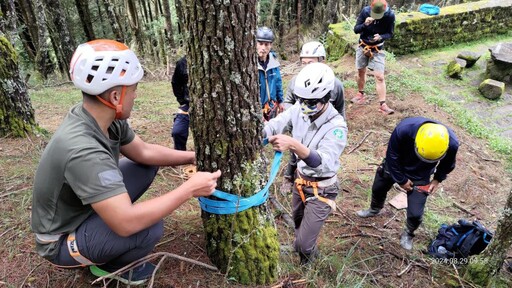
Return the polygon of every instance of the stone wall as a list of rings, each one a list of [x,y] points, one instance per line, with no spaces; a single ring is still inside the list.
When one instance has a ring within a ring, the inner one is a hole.
[[[431,49],[474,40],[498,34],[507,33],[512,30],[512,0],[485,0],[481,1],[443,7],[439,15],[431,16],[418,12],[396,13],[395,33],[393,39],[386,41],[386,50],[391,51],[396,55],[402,55],[426,49]],[[335,54],[339,56],[357,45],[358,34],[353,39],[353,30],[346,27],[350,24],[339,23],[330,25],[330,29],[334,32],[328,37],[328,52],[332,60]],[[342,40],[334,38],[343,38]]]

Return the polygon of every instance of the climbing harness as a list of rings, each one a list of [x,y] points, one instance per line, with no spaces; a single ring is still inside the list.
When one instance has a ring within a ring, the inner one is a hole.
[[[360,45],[363,49],[363,54],[367,57],[371,58],[374,57],[374,53],[376,54],[380,52],[379,47],[382,47],[383,44],[382,43],[377,45],[369,45],[364,42],[365,41],[360,40],[359,47]]]
[[[73,232],[68,235],[67,240],[67,245],[70,256],[74,258],[77,262],[81,263],[81,266],[85,267],[86,266],[95,265],[95,263],[94,263],[85,257],[81,255],[78,249],[75,232]]]
[[[295,181],[295,184],[300,196],[303,203],[306,204],[310,201],[317,200],[321,201],[325,203],[331,207],[332,211],[336,211],[336,204],[333,200],[323,197],[318,194],[318,188],[322,188],[327,187],[336,183],[336,178],[335,176],[319,181],[312,181],[304,179],[298,172],[298,177]],[[307,197],[304,193],[302,187],[304,186],[312,187],[314,196]]]
[[[279,113],[278,109],[279,105],[277,101],[273,100],[270,95],[268,79],[265,70],[265,79],[267,95],[267,101],[264,105],[263,109],[262,109],[264,121],[268,121],[273,118]],[[270,105],[272,102],[272,108],[271,105]]]
[[[203,210],[209,213],[225,215],[226,214],[234,214],[262,204],[266,201],[269,195],[269,189],[278,173],[282,157],[282,152],[276,150],[272,165],[269,180],[262,190],[249,197],[243,197],[217,190],[210,196],[218,197],[218,200],[204,197],[199,197],[198,199],[202,210]],[[267,139],[263,144],[268,143]]]

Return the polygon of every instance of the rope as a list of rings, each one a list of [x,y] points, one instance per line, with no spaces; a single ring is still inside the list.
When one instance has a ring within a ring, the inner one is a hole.
[[[234,214],[262,204],[268,199],[269,193],[269,189],[278,173],[282,157],[282,152],[276,150],[271,167],[270,177],[264,188],[255,194],[247,198],[217,190],[211,195],[220,199],[219,200],[202,197],[198,198],[201,209],[209,213],[222,215],[229,214]],[[268,141],[264,140],[264,144]]]

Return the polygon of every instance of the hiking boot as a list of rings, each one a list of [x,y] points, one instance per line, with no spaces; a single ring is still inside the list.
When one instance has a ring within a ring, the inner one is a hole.
[[[122,283],[128,285],[136,286],[144,284],[151,277],[153,272],[156,266],[148,262],[144,263],[131,270],[127,271],[120,275],[111,275],[106,278],[117,280]],[[93,265],[94,266],[89,266],[89,269],[92,274],[97,277],[102,277],[112,273],[97,266]]]
[[[366,102],[366,98],[363,93],[359,92],[358,92],[356,96],[351,99],[351,103],[358,104],[356,105],[361,105],[365,103]]]
[[[380,105],[379,111],[385,115],[390,115],[394,113],[395,111],[393,109],[389,108],[389,107],[386,103],[382,103],[384,104]]]
[[[371,208],[369,209],[356,211],[356,215],[362,218],[374,217],[375,216],[380,212],[380,209],[375,209]]]
[[[412,250],[413,244],[413,236],[411,235],[406,231],[404,231],[401,235],[400,240],[400,244],[402,247],[403,248],[407,250]]]

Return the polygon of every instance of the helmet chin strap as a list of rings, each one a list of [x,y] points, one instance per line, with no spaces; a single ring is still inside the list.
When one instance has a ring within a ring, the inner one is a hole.
[[[120,118],[122,115],[123,106],[122,106],[125,94],[126,88],[126,86],[122,86],[122,89],[119,103],[118,105],[114,105],[111,103],[102,98],[97,95],[96,96],[97,99],[105,105],[110,108],[111,108],[116,111],[115,119],[120,119]]]

